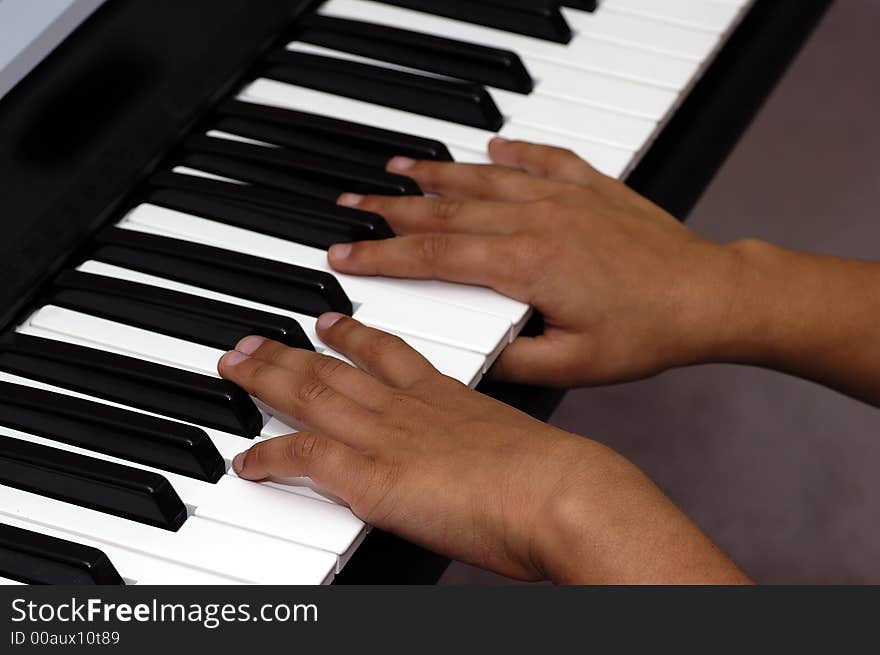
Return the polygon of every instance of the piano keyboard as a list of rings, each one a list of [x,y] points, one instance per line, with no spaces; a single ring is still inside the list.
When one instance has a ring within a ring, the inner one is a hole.
[[[289,29],[289,36],[261,62],[236,94],[222,101],[158,168],[124,214],[94,237],[81,258],[51,283],[34,311],[0,342],[0,583],[119,584],[321,584],[333,581],[370,528],[306,479],[250,484],[235,477],[230,460],[254,441],[289,433],[298,427],[216,375],[217,359],[241,337],[254,333],[335,356],[315,335],[315,318],[325,311],[340,311],[403,338],[446,374],[473,387],[528,320],[530,308],[487,289],[438,282],[351,277],[330,270],[325,251],[334,242],[391,236],[382,218],[334,205],[340,192],[420,194],[412,181],[383,171],[390,155],[486,163],[485,145],[495,135],[569,147],[610,176],[622,178],[633,168],[744,15],[750,0],[606,0],[592,11],[588,0],[567,0],[561,8],[416,0],[329,0]]]

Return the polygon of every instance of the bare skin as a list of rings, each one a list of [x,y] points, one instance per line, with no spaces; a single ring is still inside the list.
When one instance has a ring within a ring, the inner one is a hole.
[[[549,426],[440,374],[404,341],[334,313],[320,318],[318,330],[322,340],[355,363],[358,369],[340,360],[250,336],[220,360],[220,372],[259,399],[308,427],[305,431],[256,444],[233,462],[239,476],[249,479],[306,476],[350,505],[354,513],[365,521],[454,558],[524,580],[548,579],[561,583],[745,583],[746,577],[636,468],[606,447]]]
[[[567,387],[618,382],[652,375],[671,367],[721,361],[757,364],[808,377],[875,404],[880,403],[880,350],[875,317],[880,314],[880,265],[792,253],[753,240],[719,245],[694,235],[667,213],[564,150],[496,139],[490,146],[494,167],[392,159],[388,170],[410,176],[435,197],[394,198],[343,194],[340,204],[382,214],[400,237],[383,241],[336,245],[328,255],[333,268],[350,274],[440,279],[487,286],[533,305],[545,316],[544,335],[516,340],[502,355],[492,373],[507,380]],[[220,361],[219,372],[271,406],[297,418],[308,430],[258,444],[235,459],[236,472],[249,479],[305,474],[342,499],[364,520],[455,558],[517,578],[572,583],[745,583],[749,581],[636,467],[598,443],[550,427],[440,375],[402,341],[337,315],[326,315],[318,322],[320,338],[359,367],[250,336]]]

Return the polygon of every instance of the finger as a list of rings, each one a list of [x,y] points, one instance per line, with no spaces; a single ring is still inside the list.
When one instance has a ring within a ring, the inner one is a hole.
[[[383,406],[390,392],[387,386],[366,372],[357,369],[340,360],[335,360],[339,363],[326,363],[318,365],[318,372],[323,375],[323,379],[330,387],[358,403],[372,409]],[[238,342],[234,350],[258,360],[264,361],[289,370],[302,373],[316,370],[316,362],[325,362],[326,356],[319,355],[311,351],[289,347],[277,342],[257,336],[248,336]]]
[[[397,235],[432,232],[450,232],[476,234],[510,234],[516,231],[523,222],[520,204],[458,199],[446,197],[400,196],[364,196],[347,193],[341,195],[337,201],[340,205],[380,214],[384,217]]]
[[[326,381],[342,366],[348,366],[343,361],[319,355],[307,369],[298,371],[280,367],[232,350],[221,358],[218,368],[222,377],[239,385],[256,398],[270,407],[292,417],[306,426],[321,431],[350,445],[368,446],[381,432],[377,414],[334,389]]]
[[[300,432],[256,443],[248,450],[235,456],[232,467],[240,477],[250,480],[263,480],[273,478],[308,477],[325,490],[347,502],[351,502],[353,494],[357,488],[363,488],[372,465],[369,458],[344,444],[323,435],[311,432]]]
[[[406,175],[415,180],[423,191],[442,195],[450,198],[513,202],[524,202],[548,197],[560,189],[558,185],[551,181],[529,176],[523,172],[500,166],[443,162],[396,157],[389,161],[387,168],[389,172]]]
[[[571,366],[572,346],[566,343],[564,338],[543,335],[536,337],[519,337],[504,350],[494,364],[490,372],[491,377],[509,382],[523,384],[535,384],[551,386],[560,386],[560,375]]]
[[[389,385],[400,388],[408,387],[436,372],[429,362],[420,354],[398,337],[376,329],[370,328],[353,319],[340,314],[329,313],[321,316],[317,323],[318,334],[324,342],[353,361],[358,366]]]
[[[554,181],[586,185],[591,183],[601,176],[599,172],[570,150],[520,141],[510,141],[500,138],[494,138],[489,145],[489,155],[495,163],[524,171],[531,175]]]
[[[404,236],[383,240],[333,245],[329,252],[329,260],[334,269],[343,273],[422,279],[434,279],[487,286],[525,302],[530,275],[525,271],[518,271],[515,262],[516,254],[511,237],[431,233]]]

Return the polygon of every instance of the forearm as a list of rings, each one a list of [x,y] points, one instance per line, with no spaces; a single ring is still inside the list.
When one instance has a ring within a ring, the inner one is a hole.
[[[748,577],[706,537],[645,475],[623,458],[595,442],[585,442],[579,461],[582,474],[574,476],[574,482],[553,499],[545,514],[545,521],[535,541],[536,559],[546,578],[561,584],[750,584]]]
[[[708,340],[711,345],[702,359],[759,365],[813,380],[875,405],[880,405],[880,264],[792,252],[757,241],[743,241],[728,246],[738,263],[728,277],[726,294],[730,300],[716,320],[715,335]]]

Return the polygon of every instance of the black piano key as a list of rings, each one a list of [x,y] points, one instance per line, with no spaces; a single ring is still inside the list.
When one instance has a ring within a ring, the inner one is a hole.
[[[216,155],[228,158],[250,162],[313,182],[320,188],[326,189],[329,193],[306,193],[335,202],[342,190],[364,194],[397,195],[419,195],[422,191],[411,178],[305,151],[289,148],[273,148],[199,135],[194,135],[185,140],[182,147],[187,152]],[[277,186],[270,180],[264,181],[258,174],[240,180],[270,186]]]
[[[172,238],[111,227],[100,232],[95,239],[95,248],[89,255],[92,259],[274,306],[314,316],[330,311],[351,315],[353,311],[352,304],[336,278],[328,273]]]
[[[545,0],[378,0],[385,3],[507,31],[565,44],[571,40],[572,34],[570,27],[562,15],[556,3]]]
[[[0,426],[11,428],[57,441],[136,462],[208,482],[216,482],[225,472],[225,462],[205,431],[194,426],[51,391],[0,381]]]
[[[255,437],[262,430],[262,415],[249,395],[236,385],[224,380],[105,351],[23,334],[9,333],[0,340],[0,370],[112,401],[249,438]]]
[[[297,321],[292,318],[145,284],[77,271],[65,271],[56,278],[46,298],[46,303],[223,350],[231,350],[239,340],[248,335],[259,335],[296,348],[314,350],[314,347]]]
[[[307,224],[325,224],[327,230],[335,234],[341,231],[358,235],[357,240],[386,239],[395,236],[384,218],[377,214],[339,206],[331,202],[300,196],[277,190],[163,171],[155,174],[149,180],[149,185],[156,189],[175,190],[220,198],[244,206],[270,209],[287,217],[293,222]],[[331,238],[328,233],[324,238]]]
[[[225,132],[280,147],[291,148],[314,153],[325,154],[341,160],[368,166],[375,169],[384,169],[388,161],[394,155],[349,141],[342,138],[311,131],[299,131],[295,128],[287,128],[279,125],[246,118],[220,116],[215,118],[206,128]]]
[[[46,585],[123,585],[124,581],[109,559],[101,550],[70,541],[9,525],[0,523],[0,576],[27,584]]]
[[[291,210],[286,211],[250,205],[208,195],[173,189],[157,189],[147,195],[144,200],[149,203],[268,235],[327,250],[335,243],[347,243],[374,238],[368,232],[355,225],[327,221]]]
[[[433,159],[439,161],[453,161],[449,151],[440,141],[314,114],[235,100],[227,100],[217,107],[215,128],[269,143],[316,152],[370,166],[385,167],[385,163],[393,156],[400,155],[417,159]]]
[[[597,8],[598,5],[597,0],[562,0],[561,5],[590,12],[594,12]]]
[[[180,498],[166,478],[158,474],[9,437],[0,434],[0,484],[171,531],[177,531],[187,519],[187,510]]]
[[[318,15],[311,15],[297,22],[291,38],[307,43],[452,77],[468,80],[520,93],[531,93],[534,82],[518,55],[514,52],[371,23]]]
[[[503,117],[488,91],[480,85],[468,82],[440,79],[357,62],[310,54],[282,51],[269,56],[269,62],[260,74],[265,77],[334,94],[494,132],[499,131],[503,124]]]
[[[173,165],[180,165],[228,178],[237,181],[283,191],[306,197],[324,200],[328,202],[335,200],[344,190],[340,187],[334,187],[250,162],[214,154],[199,152],[185,152],[173,160]]]
[[[444,144],[435,140],[313,114],[234,100],[229,100],[220,104],[216,110],[216,122],[213,127],[247,137],[281,146],[301,149],[371,166],[384,167],[387,160],[396,155],[442,161],[451,161],[452,157]]]

